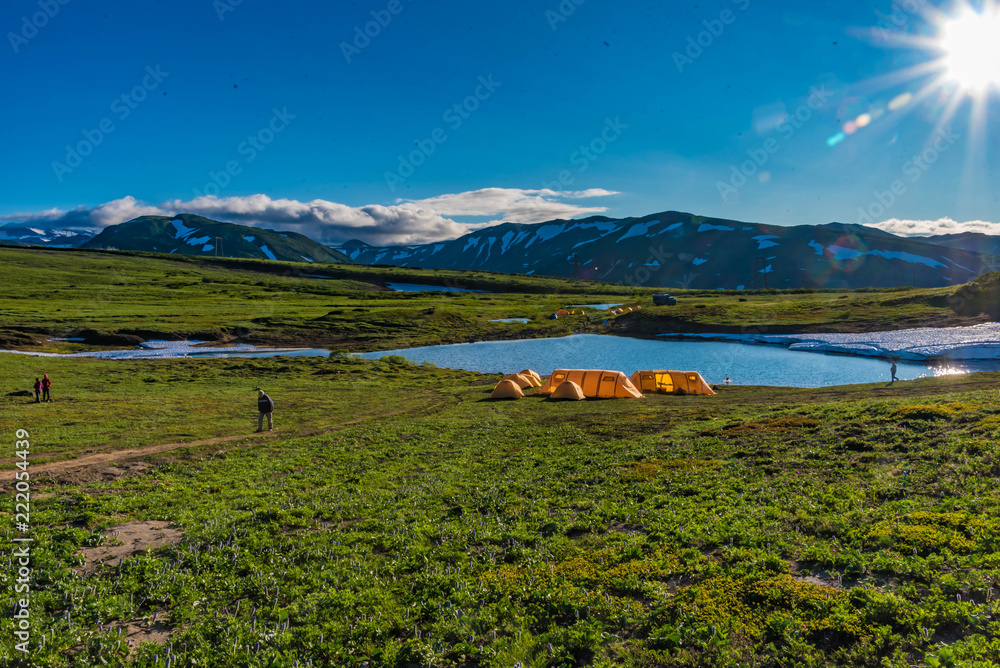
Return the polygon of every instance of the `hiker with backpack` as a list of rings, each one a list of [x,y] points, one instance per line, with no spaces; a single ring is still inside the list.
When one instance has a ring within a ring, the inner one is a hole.
[[[51,380],[47,374],[45,374],[41,382],[42,396],[42,401],[51,402],[50,391],[52,384]]]
[[[274,404],[271,398],[262,390],[258,390],[258,404],[259,416],[257,432],[263,432],[263,423],[266,415],[269,430],[273,429],[272,415],[274,408]]]

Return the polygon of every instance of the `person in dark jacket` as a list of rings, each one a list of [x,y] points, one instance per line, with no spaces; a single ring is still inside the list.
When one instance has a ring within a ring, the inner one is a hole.
[[[36,403],[40,403],[40,398],[41,394],[42,384],[40,379],[36,377],[34,385],[34,391]]]
[[[263,432],[263,422],[266,415],[268,425],[268,431],[273,429],[272,415],[274,408],[274,404],[271,398],[262,390],[258,390],[258,407],[259,413],[258,428],[257,432]]]
[[[50,394],[50,390],[52,383],[47,374],[45,374],[41,382],[42,394],[42,400],[50,402],[51,400]]]

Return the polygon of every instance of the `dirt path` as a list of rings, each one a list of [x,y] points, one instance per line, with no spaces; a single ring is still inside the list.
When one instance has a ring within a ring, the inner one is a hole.
[[[79,469],[92,468],[111,463],[116,463],[182,449],[243,440],[271,441],[280,438],[310,436],[343,430],[352,425],[375,419],[385,418],[408,413],[424,413],[439,407],[444,401],[415,407],[405,408],[393,411],[366,415],[332,425],[315,421],[302,423],[303,429],[296,430],[282,429],[259,433],[253,432],[210,438],[187,442],[159,444],[127,449],[88,454],[71,459],[42,464],[31,464],[30,469],[33,478],[40,476],[55,476]],[[0,471],[0,484],[6,484],[13,481],[17,469]]]

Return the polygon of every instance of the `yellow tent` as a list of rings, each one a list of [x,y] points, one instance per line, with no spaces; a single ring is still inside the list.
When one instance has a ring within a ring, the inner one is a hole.
[[[645,370],[635,372],[630,378],[631,383],[644,392],[668,394],[710,395],[716,394],[698,372],[688,371]]]
[[[543,384],[540,375],[529,369],[525,369],[517,373],[530,379],[534,380],[533,387],[539,387]]]
[[[550,395],[564,382],[571,381],[579,385],[586,398],[642,398],[642,395],[622,372],[618,371],[598,370],[572,370],[560,369],[554,371],[544,386],[539,390],[539,394]]]
[[[514,382],[521,389],[540,386],[534,384],[534,379],[529,376],[518,374],[510,374],[503,377],[502,380],[506,381],[508,380]]]
[[[495,387],[491,395],[490,399],[507,399],[511,398],[516,399],[522,398],[524,395],[522,390],[515,382],[508,380],[501,380]]]
[[[560,384],[551,395],[549,399],[556,400],[572,400],[577,401],[584,400],[585,396],[581,387],[576,383],[572,381],[567,381]]]

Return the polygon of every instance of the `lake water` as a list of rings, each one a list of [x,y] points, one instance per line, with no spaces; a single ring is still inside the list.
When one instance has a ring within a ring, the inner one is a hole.
[[[628,374],[641,369],[669,369],[699,371],[709,383],[721,384],[727,375],[737,384],[812,387],[889,381],[890,363],[880,359],[789,350],[780,346],[704,341],[659,341],[597,335],[576,335],[562,338],[447,345],[361,354],[363,358],[375,359],[388,354],[400,355],[416,363],[427,361],[442,367],[493,373],[508,373],[530,368],[544,375],[557,368],[581,368],[619,370]],[[988,364],[953,367],[931,367],[922,362],[899,361],[896,378],[905,380],[970,370],[989,370]]]
[[[358,356],[375,360],[387,354],[400,355],[416,363],[427,361],[442,367],[493,373],[508,373],[529,367],[544,375],[557,368],[586,368],[620,370],[628,374],[640,369],[698,370],[710,383],[721,384],[727,375],[737,384],[815,387],[844,384],[888,382],[891,363],[873,356],[868,339],[853,341],[860,355],[828,354],[787,348],[789,341],[768,345],[727,341],[649,340],[597,335],[576,335],[562,338],[446,345],[366,353]],[[208,347],[192,342],[150,341],[141,348],[77,353],[62,356],[131,359],[230,357],[328,356],[330,351],[322,349],[266,349],[244,344]],[[1000,358],[972,360],[959,360],[946,364],[933,364],[914,359],[898,361],[897,377],[902,380],[969,371],[1000,370]],[[959,355],[968,353],[970,341],[987,355],[997,354],[997,348],[983,348],[990,339],[981,327],[968,332],[941,330],[936,341],[950,341]],[[893,333],[891,349],[896,353],[916,354],[917,347],[907,345],[908,341],[920,341],[926,347],[926,333],[920,329]],[[885,333],[872,333],[869,339],[879,341],[881,351],[890,337]],[[58,356],[51,353],[22,353],[43,356]],[[948,352],[935,345],[934,353]],[[839,339],[837,345],[848,345]]]

